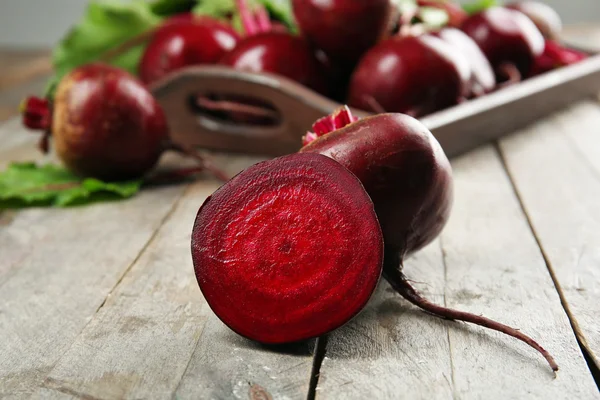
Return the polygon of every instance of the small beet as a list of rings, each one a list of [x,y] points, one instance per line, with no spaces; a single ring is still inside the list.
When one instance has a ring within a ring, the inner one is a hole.
[[[489,60],[497,76],[498,81],[521,79],[529,75],[536,59],[541,55],[544,49],[544,38],[533,22],[524,14],[518,11],[502,7],[492,7],[470,16],[463,24],[461,29],[475,41]],[[521,75],[515,78],[515,74]]]
[[[241,41],[237,47],[223,57],[220,63],[240,70],[257,73],[267,72],[284,76],[312,89],[320,93],[326,94],[327,90],[323,66],[316,57],[314,52],[306,42],[299,37],[283,32],[264,32],[247,38]]]
[[[469,95],[471,75],[471,68],[468,61],[462,53],[449,44],[437,37],[428,34],[416,37],[396,37],[383,41],[366,53],[353,73],[349,91],[348,102],[351,106],[364,110],[380,112],[398,112],[418,117],[456,104]]]
[[[303,35],[318,48],[322,50],[336,63],[354,65],[367,50],[377,43],[385,33],[392,9],[390,0],[333,0],[329,1],[313,0],[292,0],[294,14]]]
[[[417,292],[402,271],[403,259],[434,240],[442,230],[448,220],[453,200],[453,187],[451,166],[439,143],[423,124],[407,115],[397,114],[380,114],[356,121],[348,108],[342,108],[333,115],[329,124],[322,119],[316,122],[319,133],[314,132],[313,140],[301,149],[300,153],[316,153],[325,155],[339,162],[359,178],[373,202],[384,236],[385,254],[383,275],[395,290],[413,304],[441,318],[468,322],[501,332],[525,342],[543,355],[553,370],[558,370],[558,366],[550,354],[535,341],[518,330],[481,316],[439,306],[429,301]],[[327,134],[325,127],[328,125],[335,129]],[[341,121],[349,121],[345,127],[339,127]]]
[[[275,29],[268,17],[266,10],[262,7],[257,7],[252,13],[245,0],[237,0],[237,5],[246,33],[246,37],[240,41],[233,50],[224,55],[219,63],[236,69],[256,73],[271,73],[280,75],[295,81],[320,93],[327,94],[328,86],[325,77],[326,66],[320,62],[314,49],[310,47],[308,43],[301,38],[280,29]]]
[[[471,83],[470,94],[475,97],[483,95],[492,91],[496,85],[496,81],[493,69],[486,57],[476,43],[470,37],[460,30],[455,28],[445,28],[434,34],[443,40],[455,47],[455,49],[465,55],[470,64],[472,73],[471,78]]]
[[[517,10],[523,13],[531,19],[546,39],[557,40],[559,37],[562,30],[562,22],[560,16],[553,8],[546,4],[538,1],[532,1],[526,0],[509,4],[505,7]]]
[[[346,323],[364,307],[374,290],[380,277],[383,258],[383,238],[372,203],[358,179],[345,168],[330,158],[317,154],[293,154],[253,165],[229,181],[206,200],[197,214],[192,235],[192,256],[197,280],[209,306],[223,322],[238,334],[259,342],[271,344],[289,343],[322,335]]]
[[[70,170],[79,175],[109,181],[116,181],[140,178],[153,168],[165,150],[175,150],[195,158],[207,169],[213,168],[206,160],[183,146],[173,143],[170,139],[166,120],[162,109],[142,83],[126,71],[102,63],[93,63],[76,68],[64,77],[58,85],[53,103],[32,97],[24,103],[23,122],[29,128],[46,131],[42,141],[42,149],[47,152],[47,142],[50,134],[59,157]],[[222,179],[227,180],[218,170],[212,171]]]
[[[172,72],[187,66],[205,64],[216,64],[224,54],[235,47],[239,39],[239,35],[228,25],[205,17],[201,18],[194,18],[184,15],[169,19],[163,26],[153,33],[152,38],[145,50],[138,67],[141,80],[147,84],[157,80]]]

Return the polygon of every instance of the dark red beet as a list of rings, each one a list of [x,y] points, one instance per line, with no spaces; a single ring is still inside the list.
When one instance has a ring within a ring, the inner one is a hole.
[[[266,11],[263,7],[255,7],[254,11],[250,10],[245,0],[237,0],[237,6],[247,35],[236,47],[222,58],[220,63],[237,69],[257,73],[272,73],[286,77],[323,94],[327,94],[328,86],[325,78],[326,66],[320,62],[315,51],[304,40],[285,31],[274,27],[270,20]]]
[[[207,199],[198,212],[192,234],[192,254],[197,280],[207,302],[218,317],[235,332],[256,341],[272,344],[289,343],[322,335],[346,323],[365,306],[378,282],[381,272],[383,257],[383,239],[372,203],[358,179],[345,168],[329,158],[318,154],[294,154],[254,165],[232,179]]]
[[[456,48],[456,50],[465,55],[471,67],[471,86],[470,91],[471,95],[476,97],[490,92],[495,88],[496,82],[493,69],[486,57],[476,43],[470,37],[460,30],[455,28],[445,28],[434,34],[443,40]]]
[[[23,113],[24,124],[30,128],[47,131],[41,146],[47,152],[47,139],[50,134],[59,157],[70,170],[79,175],[108,181],[127,180],[141,177],[154,167],[163,152],[170,149],[185,153],[196,158],[207,168],[213,168],[197,155],[170,141],[166,120],[161,108],[141,82],[125,71],[104,64],[96,63],[78,67],[63,78],[59,84],[52,105],[42,100],[27,99]],[[222,180],[227,178],[214,171]]]
[[[304,40],[285,32],[267,32],[254,35],[244,39],[237,45],[235,49],[228,53],[222,58],[221,63],[237,69],[257,73],[267,72],[284,76],[323,94],[327,94],[327,83],[324,77],[324,67],[317,59],[313,50]]]
[[[541,353],[555,371],[559,368],[549,353],[533,340],[519,331],[481,316],[462,312],[435,305],[417,293],[402,271],[403,259],[432,241],[441,231],[447,222],[453,201],[453,187],[451,166],[439,143],[422,123],[406,115],[398,114],[381,114],[368,117],[328,133],[321,130],[316,139],[301,149],[301,153],[317,153],[331,157],[347,168],[359,178],[373,201],[377,215],[383,231],[385,247],[384,276],[398,293],[414,304],[433,314],[446,319],[466,321],[505,333],[526,343]],[[337,122],[354,120],[350,114],[348,108],[343,108],[331,117],[331,127],[338,127]],[[326,124],[320,119],[317,126],[322,129]]]
[[[507,5],[506,7],[520,11],[529,17],[537,27],[545,38],[557,40],[562,30],[562,22],[560,16],[553,8],[548,5],[538,1],[520,1]]]
[[[469,17],[463,24],[462,30],[470,36],[477,43],[492,65],[499,81],[503,81],[511,77],[508,68],[516,68],[522,77],[528,76],[537,57],[541,55],[544,49],[544,38],[532,21],[522,13],[518,11],[501,7],[492,7]]]
[[[418,37],[394,38],[383,41],[365,54],[353,73],[350,85],[348,101],[351,106],[365,110],[374,111],[400,112],[418,117],[456,104],[469,94],[471,74],[469,63],[463,55],[446,42],[431,35],[423,35]]]
[[[336,63],[353,65],[359,58],[381,38],[388,26],[388,21],[391,11],[391,5],[389,0],[332,0],[328,1],[314,0],[292,0],[293,9],[295,17],[302,33],[310,42],[323,51]]]
[[[324,134],[300,150],[302,152],[315,152],[329,156],[342,164],[358,177],[373,200],[386,241],[386,252],[403,256],[419,249],[432,241],[441,231],[448,219],[452,205],[453,189],[451,168],[448,160],[436,139],[419,121],[407,115],[389,113],[366,118],[342,127],[336,123],[337,130]]]
[[[235,47],[239,39],[238,34],[229,26],[221,22],[205,18],[191,18],[183,16],[172,21],[168,20],[166,24],[154,33],[151,41],[146,48],[139,65],[139,75],[143,82],[150,83],[159,79],[172,72],[187,66],[205,64],[216,64],[224,54]]]

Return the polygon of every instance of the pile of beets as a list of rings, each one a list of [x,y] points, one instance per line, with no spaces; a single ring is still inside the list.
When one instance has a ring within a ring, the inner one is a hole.
[[[546,349],[520,331],[481,316],[437,306],[421,296],[402,272],[403,259],[431,243],[447,224],[454,198],[451,165],[436,139],[416,118],[558,67],[578,62],[586,56],[561,46],[556,40],[561,27],[560,17],[546,5],[530,1],[486,9],[468,16],[457,4],[442,0],[418,0],[410,11],[396,9],[390,0],[292,0],[300,35],[273,21],[263,8],[237,2],[245,35],[240,34],[225,22],[184,14],[172,17],[152,33],[139,66],[139,78],[104,63],[93,63],[77,68],[62,79],[53,100],[30,98],[24,103],[24,125],[45,132],[41,147],[47,152],[49,136],[63,162],[77,174],[109,180],[140,178],[153,168],[163,151],[174,150],[192,157],[226,183],[205,201],[196,217],[192,235],[192,257],[199,286],[215,314],[234,331],[255,341],[273,344],[288,343],[323,335],[345,324],[365,307],[382,275],[401,296],[435,316],[477,324],[516,337],[541,353],[555,372],[559,368]],[[216,64],[257,73],[267,72],[285,76],[322,94],[375,115],[360,120],[345,106],[316,122],[303,139],[301,152],[256,164],[230,180],[194,150],[171,141],[164,113],[147,88],[180,68],[201,64]],[[445,10],[448,21],[444,28],[432,30],[421,19],[420,6]]]
[[[533,1],[519,2],[502,7],[494,7],[469,15],[457,4],[449,0],[417,0],[413,9],[400,10],[389,0],[334,0],[325,2],[314,0],[292,0],[293,11],[300,31],[297,35],[291,33],[283,26],[272,22],[262,7],[249,7],[245,0],[238,0],[237,4],[244,31],[242,36],[226,23],[185,14],[170,19],[154,33],[139,66],[139,77],[148,84],[184,67],[192,65],[218,64],[255,73],[267,72],[284,76],[342,103],[370,112],[399,112],[418,117],[491,92],[501,87],[581,60],[586,55],[563,47],[557,41],[562,21],[555,11],[545,4]],[[421,21],[421,8],[438,8],[447,14],[447,22],[443,28],[432,28]]]

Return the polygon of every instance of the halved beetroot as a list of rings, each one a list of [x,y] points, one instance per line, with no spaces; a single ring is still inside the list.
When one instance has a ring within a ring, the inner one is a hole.
[[[294,342],[322,335],[346,323],[364,307],[374,290],[382,272],[383,254],[383,237],[371,200],[357,177],[336,161],[319,154],[293,154],[256,164],[239,174],[208,198],[198,212],[192,234],[192,256],[198,283],[210,307],[223,322],[240,335],[259,342],[273,344]]]

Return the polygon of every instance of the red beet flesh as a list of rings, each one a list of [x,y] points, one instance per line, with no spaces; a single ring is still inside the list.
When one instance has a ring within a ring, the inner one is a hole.
[[[423,35],[418,37],[394,38],[383,41],[364,55],[353,74],[350,85],[348,102],[351,106],[364,110],[380,112],[398,112],[418,117],[456,104],[470,93],[471,68],[465,56],[452,46],[439,38],[431,35]]]
[[[385,32],[388,25],[388,19],[391,12],[391,4],[389,0],[333,0],[329,1],[313,0],[292,0],[294,14],[303,35],[318,48],[324,51],[334,62],[353,65],[361,56],[378,41]]]
[[[271,31],[257,34],[244,39],[231,51],[222,58],[221,63],[240,70],[257,73],[267,72],[281,75],[300,83],[321,93],[326,94],[327,90],[327,84],[324,76],[324,67],[318,60],[312,48],[302,39],[285,32]]]
[[[348,109],[341,109],[331,116],[331,126],[335,129],[336,123],[345,120],[351,122],[346,126],[328,133],[320,132],[308,145],[301,149],[301,153],[318,153],[331,157],[347,168],[359,178],[373,201],[383,231],[385,247],[384,276],[395,290],[413,304],[441,318],[468,322],[501,332],[525,342],[543,355],[553,370],[558,370],[558,366],[550,354],[535,341],[518,330],[481,316],[442,307],[430,302],[417,292],[402,271],[402,264],[405,256],[418,250],[437,237],[447,222],[453,201],[453,184],[450,164],[436,139],[419,121],[403,114],[380,114],[354,122]],[[321,129],[327,125],[321,120],[316,123]]]
[[[172,72],[187,66],[205,64],[216,64],[224,54],[235,47],[239,39],[238,34],[228,25],[206,18],[196,18],[182,17],[173,21],[169,21],[161,28],[155,32],[151,41],[146,48],[139,65],[139,75],[143,82],[150,83],[159,79]]]
[[[383,257],[383,239],[372,202],[357,178],[344,167],[327,157],[316,154],[293,154],[254,165],[232,179],[207,199],[198,212],[192,234],[192,256],[198,283],[208,303],[217,316],[236,333],[259,342],[273,344],[295,342],[324,334],[344,324],[359,312],[368,301],[380,277]]]
[[[469,17],[462,25],[462,30],[470,36],[477,43],[492,65],[496,73],[498,80],[502,81],[508,79],[503,70],[507,64],[517,68],[523,78],[528,76],[537,57],[541,55],[544,49],[544,38],[532,21],[521,12],[503,7],[493,7]]]
[[[54,104],[52,130],[54,145],[59,156],[69,169],[78,174],[105,180],[117,180],[138,178],[154,167],[164,149],[163,145],[168,141],[168,129],[163,111],[142,83],[126,72],[103,64],[90,64],[76,69],[63,79],[57,89]]]

